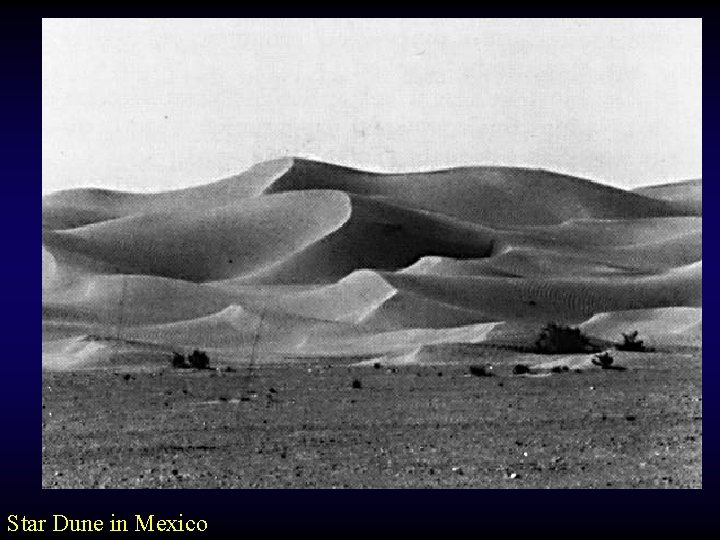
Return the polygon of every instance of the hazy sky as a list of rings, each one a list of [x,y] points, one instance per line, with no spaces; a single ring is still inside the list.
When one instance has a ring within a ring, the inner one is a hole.
[[[70,187],[92,186],[147,191],[199,184],[240,172],[255,162],[286,155],[300,155],[380,171],[408,171],[469,164],[495,164],[540,167],[578,175],[625,188],[701,176],[702,72],[702,22],[693,20],[331,20],[203,20],[43,20],[43,193]]]

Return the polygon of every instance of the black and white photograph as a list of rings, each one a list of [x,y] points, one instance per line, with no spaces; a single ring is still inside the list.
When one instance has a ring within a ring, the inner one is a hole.
[[[702,488],[702,19],[66,19],[42,20],[42,488],[273,488],[443,488],[522,489]]]

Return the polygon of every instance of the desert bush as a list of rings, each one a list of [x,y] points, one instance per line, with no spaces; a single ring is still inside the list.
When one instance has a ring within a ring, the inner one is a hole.
[[[614,364],[614,359],[610,353],[606,351],[601,354],[597,355],[593,358],[592,363],[599,366],[604,370],[621,371],[626,371],[628,368]]]
[[[469,369],[471,375],[481,377],[490,377],[494,374],[490,371],[491,367],[484,365],[471,365]]]
[[[186,360],[185,356],[176,352],[172,356],[171,363],[172,367],[178,369],[190,367]]]
[[[623,351],[635,351],[644,352],[648,350],[643,341],[638,339],[638,331],[634,331],[628,334],[623,333],[623,343],[616,345],[616,349]]]
[[[605,369],[610,367],[614,363],[614,358],[608,352],[604,352],[595,356],[593,360],[593,363],[600,366]]]
[[[560,325],[551,321],[542,330],[535,344],[535,352],[543,354],[559,354],[572,353],[593,352],[598,349],[590,342],[589,338],[582,333],[579,328]]]
[[[362,388],[362,384],[360,380],[356,378],[352,382],[352,388],[355,389],[360,389]]]
[[[220,368],[217,370],[223,373],[235,373],[238,371],[237,368],[236,368],[232,366],[224,366],[226,367]]]
[[[526,374],[530,373],[530,367],[524,364],[516,364],[513,368],[513,374],[518,375]]]
[[[209,357],[204,351],[200,351],[196,349],[192,354],[188,356],[188,361],[191,367],[198,369],[207,369],[209,366]]]

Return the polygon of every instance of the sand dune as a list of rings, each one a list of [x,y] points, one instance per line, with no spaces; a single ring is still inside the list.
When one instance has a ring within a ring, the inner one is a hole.
[[[170,212],[174,210],[200,210],[223,206],[244,199],[258,195],[278,178],[287,172],[292,166],[292,159],[281,159],[258,164],[243,173],[213,183],[172,191],[156,193],[133,193],[84,188],[62,191],[43,197],[43,226],[52,229],[66,229],[132,215],[156,212]]]
[[[424,257],[400,272],[411,274],[431,274],[453,276],[482,276],[526,277],[541,276],[553,277],[572,276],[607,276],[662,273],[677,267],[692,264],[702,260],[702,233],[691,233],[684,237],[678,237],[654,243],[588,248],[576,248],[560,245],[552,248],[527,245],[507,246],[495,255],[489,258],[462,260],[438,256]]]
[[[205,210],[187,209],[136,215],[66,231],[43,231],[43,244],[58,259],[69,265],[78,264],[95,272],[147,274],[200,282],[249,274],[272,265],[324,237],[345,223],[351,211],[348,196],[336,191],[311,191],[242,200],[234,204]]]
[[[42,355],[44,368],[54,370],[72,370],[93,368],[132,367],[145,368],[155,366],[165,366],[173,353],[170,349],[155,344],[117,340],[104,339],[89,335],[81,335],[69,338],[44,342]]]
[[[526,229],[522,235],[517,235],[513,238],[528,238],[534,241],[550,240],[554,243],[578,247],[587,246],[616,246],[658,242],[702,232],[702,218],[692,217],[675,217],[632,219],[618,219],[614,220],[602,219],[571,219],[557,225]]]
[[[532,279],[524,279],[488,276],[477,277],[425,275],[390,273],[382,274],[392,286],[447,304],[481,312],[498,320],[525,318],[577,322],[597,312],[658,307],[683,306],[698,307],[702,303],[701,280],[701,265],[697,263],[659,275],[615,278],[603,277],[587,277]]]
[[[352,213],[344,226],[278,264],[249,276],[251,280],[268,283],[329,283],[339,280],[356,270],[366,268],[385,270],[398,270],[410,265],[426,254],[434,254],[460,258],[489,256],[494,249],[495,237],[492,230],[429,213],[409,209],[362,197],[352,196]]]
[[[693,217],[628,220],[571,220],[558,225],[511,230],[507,229],[485,229],[485,234],[493,239],[493,256],[479,259],[460,259],[435,255],[423,257],[401,273],[470,276],[484,275],[514,277],[547,276],[592,276],[661,273],[676,267],[688,265],[702,260],[702,219]]]
[[[618,342],[622,342],[622,334],[638,330],[639,336],[650,344],[677,344],[688,343],[701,344],[702,336],[702,308],[680,307],[646,309],[600,313],[580,325],[585,332],[591,335]]]
[[[559,223],[572,218],[605,218],[609,219],[689,215],[688,209],[669,201],[660,201],[585,180],[542,170],[507,167],[466,167],[426,173],[394,174],[377,174],[296,158],[287,173],[279,177],[267,188],[265,192],[314,189],[338,189],[349,193],[385,197],[412,207],[440,213],[470,222],[500,225],[522,225]]]
[[[543,249],[522,247],[517,248],[513,247],[506,250],[496,256],[483,259],[465,260],[437,257],[423,258],[414,265],[403,270],[402,273],[411,274],[450,276],[526,277],[537,277],[544,276],[553,277],[583,275],[588,276],[602,276],[622,274],[632,272],[631,268],[616,265],[594,254],[585,256],[574,253]]]
[[[701,215],[702,211],[702,179],[693,179],[688,181],[656,185],[637,189],[633,191],[644,196],[657,199],[670,201],[681,204],[697,215]]]
[[[53,229],[68,228],[114,218],[143,213],[189,208],[211,208],[264,193],[313,190],[337,190],[352,194],[386,198],[413,208],[427,210],[477,223],[519,225],[559,223],[574,218],[594,218],[621,219],[678,215],[696,215],[683,204],[677,204],[672,196],[664,200],[647,197],[578,178],[537,169],[505,167],[465,167],[425,173],[379,174],[298,158],[283,158],[258,164],[243,173],[209,184],[161,193],[130,193],[88,188],[63,191],[43,197],[43,219],[46,226]],[[658,186],[651,197],[664,191]]]
[[[189,320],[170,323],[130,328],[123,334],[134,340],[153,342],[175,347],[182,350],[200,347],[210,351],[216,355],[226,351],[232,351],[238,356],[238,360],[249,354],[255,339],[255,334],[260,326],[260,317],[256,314],[248,311],[239,306],[232,305],[215,314]],[[271,345],[272,349],[284,352],[292,350],[304,340],[311,322],[290,318],[268,317],[262,322],[263,346]]]
[[[44,291],[43,302],[43,310],[49,316],[61,310],[69,317],[72,312],[77,316],[72,318],[111,325],[137,325],[184,320],[212,314],[232,304],[235,297],[222,291],[200,284],[155,276],[133,275],[104,275],[90,274],[72,280],[64,286]]]
[[[409,291],[399,290],[374,310],[362,321],[363,327],[370,329],[389,330],[407,328],[449,328],[470,325],[475,323],[492,322],[498,320],[482,312],[444,303]]]
[[[356,355],[360,350],[365,354],[374,354],[401,353],[409,348],[435,344],[456,343],[479,343],[485,341],[490,331],[495,327],[497,323],[480,324],[440,329],[413,329],[374,333],[365,335],[341,337],[334,339],[323,338],[306,340],[297,348],[298,354],[313,355],[333,356]]]
[[[304,356],[352,356],[402,362],[429,358],[424,347],[462,342],[527,342],[548,319],[580,325],[604,340],[634,326],[652,341],[668,336],[701,345],[702,263],[701,181],[695,181],[626,191],[547,171],[506,167],[468,167],[425,173],[377,174],[301,159],[290,158],[262,163],[241,174],[209,184],[163,193],[129,193],[95,189],[67,190],[43,198],[43,363],[49,369],[89,367],[141,361],[144,355],[161,361],[173,350],[203,347],[225,361],[246,362],[260,327],[259,355],[265,359]]]
[[[212,284],[219,289],[234,291],[234,295],[242,301],[243,305],[251,307],[257,312],[267,311],[273,313],[291,315],[311,319],[352,323],[359,323],[389,299],[395,295],[397,291],[375,272],[368,270],[362,270],[353,273],[335,283],[299,289],[284,289],[277,287],[257,291],[252,285],[240,287],[235,284],[221,283]]]

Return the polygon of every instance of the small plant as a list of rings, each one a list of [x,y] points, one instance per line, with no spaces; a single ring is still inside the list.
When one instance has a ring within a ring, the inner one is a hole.
[[[579,328],[560,325],[551,321],[542,330],[535,344],[535,352],[543,354],[559,354],[572,353],[593,352],[598,349],[590,342],[589,338],[582,333]]]
[[[481,377],[491,377],[494,375],[491,371],[493,366],[483,365],[472,365],[469,369],[471,375]]]
[[[606,351],[602,353],[595,356],[592,361],[594,365],[599,365],[603,369],[608,369],[613,365],[614,359],[610,353]]]
[[[623,333],[623,343],[616,345],[616,349],[623,351],[630,351],[645,352],[649,350],[644,344],[643,340],[638,340],[638,332],[637,330],[627,334]]]
[[[198,369],[209,369],[209,357],[205,352],[195,349],[192,354],[188,356],[188,360],[190,367]]]
[[[226,366],[222,368],[219,368],[218,370],[219,372],[226,373],[235,373],[238,371],[237,368],[236,368],[232,366]]]
[[[516,364],[513,368],[513,374],[516,375],[521,375],[530,373],[530,367],[524,364]]]
[[[362,384],[360,380],[356,378],[352,382],[352,388],[355,389],[360,389],[362,388]]]

